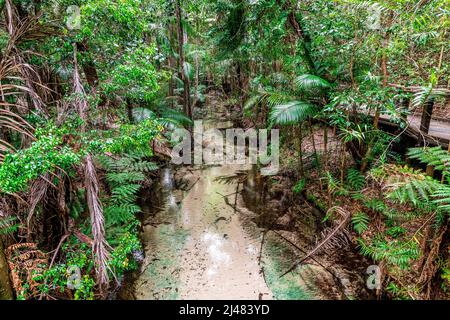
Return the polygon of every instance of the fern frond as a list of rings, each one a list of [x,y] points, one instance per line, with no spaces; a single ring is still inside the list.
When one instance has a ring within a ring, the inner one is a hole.
[[[115,186],[123,184],[141,182],[145,180],[145,175],[141,172],[111,172],[106,175],[106,179],[111,185]]]
[[[148,161],[144,160],[138,160],[128,157],[125,157],[121,158],[117,161],[113,162],[111,167],[109,168],[118,171],[135,171],[148,172],[153,171],[158,169],[158,165],[153,162]]]
[[[364,175],[362,175],[360,171],[353,168],[350,168],[347,173],[347,184],[354,190],[360,191],[364,186],[365,184],[365,179]]]
[[[184,125],[188,126],[193,124],[192,120],[183,113],[173,109],[166,109],[161,113],[161,117],[159,120],[163,126],[167,127],[169,124],[173,124],[178,126],[183,125]]]
[[[434,166],[434,169],[437,170],[446,172],[450,173],[450,153],[446,150],[439,146],[435,147],[415,148],[410,148],[407,153],[407,156],[411,159],[416,159],[423,163],[427,165]]]
[[[120,204],[133,203],[136,201],[137,197],[137,193],[140,189],[142,185],[136,184],[126,184],[128,185],[124,185],[114,188],[112,191],[112,199],[113,203]]]
[[[376,212],[383,213],[387,208],[387,206],[383,200],[375,198],[371,198],[368,200],[364,201],[364,205],[368,208]]]
[[[392,265],[398,266],[402,269],[407,269],[412,261],[416,259],[420,256],[420,250],[416,242],[411,241],[405,242],[398,240],[388,242],[383,238],[376,237],[369,245],[362,239],[358,239],[358,245],[359,245],[361,254],[369,257],[378,262],[385,261]]]
[[[361,234],[368,229],[369,220],[369,216],[366,214],[362,212],[357,212],[359,213],[354,214],[351,220],[353,227],[358,234]]]
[[[123,204],[107,206],[104,211],[105,211],[105,216],[107,223],[111,225],[120,224],[124,224],[131,221],[135,219],[135,215],[141,211],[140,207],[134,204],[126,203]]]
[[[16,222],[18,221],[17,217],[13,216],[9,216],[7,217],[0,217],[0,235],[10,234],[16,232],[19,227],[21,225]]]

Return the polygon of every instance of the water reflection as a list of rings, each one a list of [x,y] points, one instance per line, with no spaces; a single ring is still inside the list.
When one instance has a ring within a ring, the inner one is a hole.
[[[208,231],[207,230],[201,239],[204,245],[206,245],[209,256],[211,263],[206,272],[209,279],[213,276],[218,273],[219,269],[223,266],[228,266],[231,262],[231,256],[226,252],[224,247],[226,242],[227,242],[222,235]]]

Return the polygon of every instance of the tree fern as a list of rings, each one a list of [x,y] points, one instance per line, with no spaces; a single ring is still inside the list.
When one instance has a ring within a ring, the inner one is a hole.
[[[135,215],[141,211],[140,207],[136,203],[138,195],[141,188],[141,184],[145,181],[146,177],[145,173],[157,169],[157,165],[155,163],[145,160],[147,155],[142,151],[134,151],[115,158],[104,155],[99,158],[102,167],[107,171],[106,179],[111,190],[111,195],[105,201],[106,205],[104,210],[106,221],[107,232],[111,240],[119,238],[119,233],[123,233],[131,230],[139,226],[139,222]]]

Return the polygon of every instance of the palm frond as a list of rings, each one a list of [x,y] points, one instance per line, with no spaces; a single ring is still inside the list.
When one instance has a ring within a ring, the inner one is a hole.
[[[317,111],[317,107],[307,102],[303,101],[292,101],[287,103],[279,105],[274,106],[271,111],[270,116],[270,120],[273,124],[284,125],[290,125],[298,123],[305,120],[309,117],[311,117],[315,115]]]
[[[109,279],[108,270],[110,270],[108,263],[109,257],[110,255],[108,250],[109,246],[105,238],[103,206],[99,198],[99,182],[93,160],[89,153],[85,160],[84,169],[84,177],[86,189],[86,195],[87,203],[90,215],[93,238],[94,238],[93,247],[93,254],[95,262],[95,267],[97,278],[102,289],[106,289],[109,283]]]
[[[294,82],[298,89],[306,93],[314,93],[318,91],[323,91],[330,88],[331,84],[326,80],[318,76],[309,74],[305,74],[298,77],[294,80]]]
[[[172,109],[166,109],[161,113],[161,117],[159,120],[163,126],[169,126],[169,124],[172,124],[178,126],[184,126],[182,125],[188,126],[193,124],[192,120],[183,113],[179,111]]]
[[[423,105],[430,100],[433,99],[447,96],[448,93],[447,93],[446,89],[440,88],[432,88],[434,87],[430,85],[426,87],[423,87],[418,91],[414,94],[414,97],[412,101],[412,106],[415,107],[419,107]]]

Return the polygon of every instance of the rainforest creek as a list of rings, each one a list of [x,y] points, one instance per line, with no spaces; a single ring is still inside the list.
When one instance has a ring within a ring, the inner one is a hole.
[[[273,300],[449,300],[450,280],[449,223],[450,201],[450,57],[449,46],[450,8],[446,0],[415,1],[305,0],[169,0],[0,0],[0,300]],[[210,316],[215,310],[185,305],[184,313]]]

